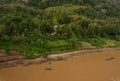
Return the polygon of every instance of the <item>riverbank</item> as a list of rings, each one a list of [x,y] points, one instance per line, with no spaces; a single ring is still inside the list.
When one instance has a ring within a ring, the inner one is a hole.
[[[75,56],[87,54],[92,53],[103,52],[107,51],[111,50],[109,51],[114,50],[120,50],[120,48],[104,48],[100,49],[95,49],[81,50],[70,52],[65,53],[57,54],[48,55],[45,59],[45,57],[40,57],[33,59],[25,59],[25,58],[24,54],[21,54],[15,51],[11,51],[9,55],[6,55],[3,49],[2,51],[1,49],[0,56],[1,54],[0,59],[0,69],[3,68],[11,67],[15,66],[20,65],[26,66],[32,64],[39,64],[47,62],[57,61],[69,58]]]
[[[26,66],[19,65],[15,67],[0,69],[0,80],[3,81],[119,81],[120,79],[120,50],[118,49],[104,49],[104,52],[102,48],[102,51],[100,50],[97,52],[84,53],[84,55],[78,54],[78,56],[75,56],[71,58],[67,58],[63,60],[59,61],[54,61],[50,64],[46,62],[47,63],[37,64],[32,64],[28,66],[24,67]]]

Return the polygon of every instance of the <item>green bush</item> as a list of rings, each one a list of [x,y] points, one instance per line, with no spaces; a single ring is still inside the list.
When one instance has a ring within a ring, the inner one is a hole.
[[[92,39],[87,39],[87,43],[88,42],[92,45],[98,47],[100,47],[106,44],[106,43],[105,39],[101,38],[96,39],[98,38],[90,38]]]

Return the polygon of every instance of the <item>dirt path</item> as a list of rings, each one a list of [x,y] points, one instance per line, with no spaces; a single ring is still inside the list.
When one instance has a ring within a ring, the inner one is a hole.
[[[88,53],[90,54],[74,57],[76,56],[60,61],[52,62],[52,64],[45,63],[36,65],[24,66],[20,66],[9,68],[4,69],[0,69],[0,81],[120,81],[120,50],[107,50],[107,51],[92,53]]]

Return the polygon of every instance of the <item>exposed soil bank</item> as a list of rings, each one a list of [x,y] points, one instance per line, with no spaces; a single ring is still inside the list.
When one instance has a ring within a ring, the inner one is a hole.
[[[24,54],[21,54],[15,51],[11,51],[9,55],[6,54],[4,50],[1,50],[0,53],[0,70],[2,68],[11,67],[19,65],[23,65],[24,66],[32,64],[38,64],[46,62],[50,62],[51,64],[51,61],[57,61],[61,60],[75,56],[80,55],[91,53],[99,52],[103,52],[113,50],[120,50],[120,48],[104,48],[102,49],[96,49],[82,50],[71,52],[66,53],[58,54],[49,55],[47,58],[41,57],[34,59],[25,59],[25,58]]]
[[[73,58],[69,58],[65,59],[66,60],[52,62],[52,64],[45,63],[41,64],[26,66],[27,67],[23,66],[12,67],[10,68],[0,69],[0,81],[120,81],[120,50],[118,49],[107,49],[103,50],[104,49],[100,50],[96,50],[92,51],[88,50],[86,53],[84,51],[77,53],[79,56],[79,53],[83,54],[85,53],[85,55],[75,57],[75,55]],[[48,56],[50,57],[50,58],[54,56],[54,57],[57,55]],[[69,53],[65,54],[69,56]],[[59,54],[62,56],[63,58],[63,54]],[[95,52],[95,51],[99,51],[100,52]],[[75,53],[76,55],[76,52]]]

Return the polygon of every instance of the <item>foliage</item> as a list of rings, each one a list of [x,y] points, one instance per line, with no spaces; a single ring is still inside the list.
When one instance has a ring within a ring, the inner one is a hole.
[[[32,58],[43,55],[43,56],[47,56],[49,54],[67,50],[71,50],[79,48],[83,48],[81,46],[81,42],[88,42],[92,45],[98,47],[102,47],[105,43],[106,45],[106,39],[113,40],[120,42],[120,7],[116,5],[112,5],[108,0],[51,0],[53,1],[47,0],[0,0],[0,49],[11,50],[16,50],[21,51],[25,53],[27,58]]]

